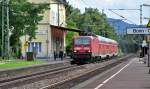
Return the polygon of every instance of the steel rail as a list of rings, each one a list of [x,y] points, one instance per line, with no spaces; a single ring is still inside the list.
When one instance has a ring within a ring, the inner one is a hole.
[[[81,66],[78,66],[73,65],[69,66],[61,67],[49,70],[44,71],[37,73],[29,74],[15,77],[2,79],[0,81],[0,89],[3,88],[1,89],[6,89],[10,87],[14,87],[14,85],[16,85],[20,86],[20,83],[24,83],[23,84],[27,82],[29,83],[29,81],[30,81],[34,82],[35,81],[33,80],[38,81],[47,77],[47,76],[51,76],[61,73],[72,70],[76,69],[80,67],[81,69]]]
[[[60,81],[49,85],[41,88],[39,89],[69,89],[71,88],[66,88],[66,86],[69,87],[71,87],[77,84],[78,83],[82,82],[90,78],[91,77],[92,77],[105,71],[117,65],[122,63],[122,62],[127,60],[129,58],[133,56],[134,55],[129,55],[131,56],[126,56],[115,61],[109,64],[106,64],[105,66],[94,69],[95,70],[88,71],[82,75],[83,74],[75,76],[74,77],[63,80],[60,80]]]

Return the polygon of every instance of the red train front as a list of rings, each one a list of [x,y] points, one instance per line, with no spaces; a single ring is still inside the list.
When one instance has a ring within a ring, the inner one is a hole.
[[[99,61],[103,58],[109,57],[117,55],[118,51],[118,45],[116,41],[103,37],[99,36],[93,37],[95,36],[77,36],[79,37],[74,37],[73,40],[73,61],[76,63],[87,63],[92,62]]]

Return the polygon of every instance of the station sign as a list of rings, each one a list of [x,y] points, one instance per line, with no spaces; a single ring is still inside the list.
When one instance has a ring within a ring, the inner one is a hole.
[[[27,48],[28,46],[28,41],[25,41],[24,46],[24,48]]]
[[[46,30],[37,30],[36,33],[36,35],[45,35],[49,32]]]
[[[127,30],[127,34],[140,34],[138,35],[143,34],[150,34],[150,28],[128,28]]]

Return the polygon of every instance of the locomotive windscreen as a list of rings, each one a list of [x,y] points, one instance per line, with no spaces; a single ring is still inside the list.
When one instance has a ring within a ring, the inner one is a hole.
[[[85,45],[90,43],[90,39],[88,38],[82,37],[80,38],[76,38],[74,43],[76,44],[74,45],[79,45],[84,44]]]

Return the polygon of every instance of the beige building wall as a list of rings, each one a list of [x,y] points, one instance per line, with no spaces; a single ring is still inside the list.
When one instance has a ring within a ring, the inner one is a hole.
[[[47,29],[50,29],[49,25],[40,25],[39,24],[38,29],[36,32],[37,34],[36,35],[36,39],[34,39],[28,43],[33,43],[32,46],[35,46],[37,43],[37,45],[41,44],[39,49],[39,46],[37,50],[37,51],[38,51],[37,54],[37,57],[45,57],[50,56],[51,44],[50,46],[51,42],[51,38],[50,34],[51,36],[51,31]],[[22,45],[22,49],[23,47],[22,52],[24,57],[25,56],[25,52],[29,52],[33,51],[33,48],[30,49],[30,46],[32,45],[29,44],[28,48],[25,48],[24,45],[26,40],[27,42],[29,37],[28,36],[24,36],[20,38],[22,39],[21,40],[23,44]],[[38,50],[42,50],[40,51],[39,52]]]
[[[59,25],[58,22],[58,4],[53,4],[56,3],[60,3],[56,0],[28,0],[29,2],[38,3],[36,4],[41,3],[49,3],[49,9],[45,11],[46,12],[42,15],[44,16],[43,20],[39,22],[38,28],[36,32],[36,39],[33,39],[30,43],[29,41],[29,45],[26,49],[24,45],[26,40],[27,42],[28,40],[28,36],[24,36],[20,38],[22,42],[22,53],[25,58],[25,52],[29,52],[34,50],[34,51],[38,51],[35,53],[37,53],[37,57],[52,57],[53,55],[53,49],[52,45],[54,41],[53,39],[52,41],[52,37],[50,25],[52,25],[59,26],[57,25],[64,27],[66,23],[65,22],[65,8],[63,4],[60,4],[59,7]],[[30,46],[35,46],[36,50],[32,47]],[[65,47],[65,42],[63,42],[64,44]],[[65,35],[64,38],[65,40]]]
[[[66,19],[65,19],[66,18],[66,14],[65,14],[65,8],[63,4],[57,4],[58,3],[57,0],[50,0],[50,23],[51,23],[51,25],[56,25],[57,26],[59,25],[60,26],[64,27],[67,24],[65,23]],[[58,19],[59,19],[59,24],[58,24]],[[59,11],[59,12],[58,11]],[[59,16],[58,16],[59,15]],[[58,17],[59,17],[59,18]]]

